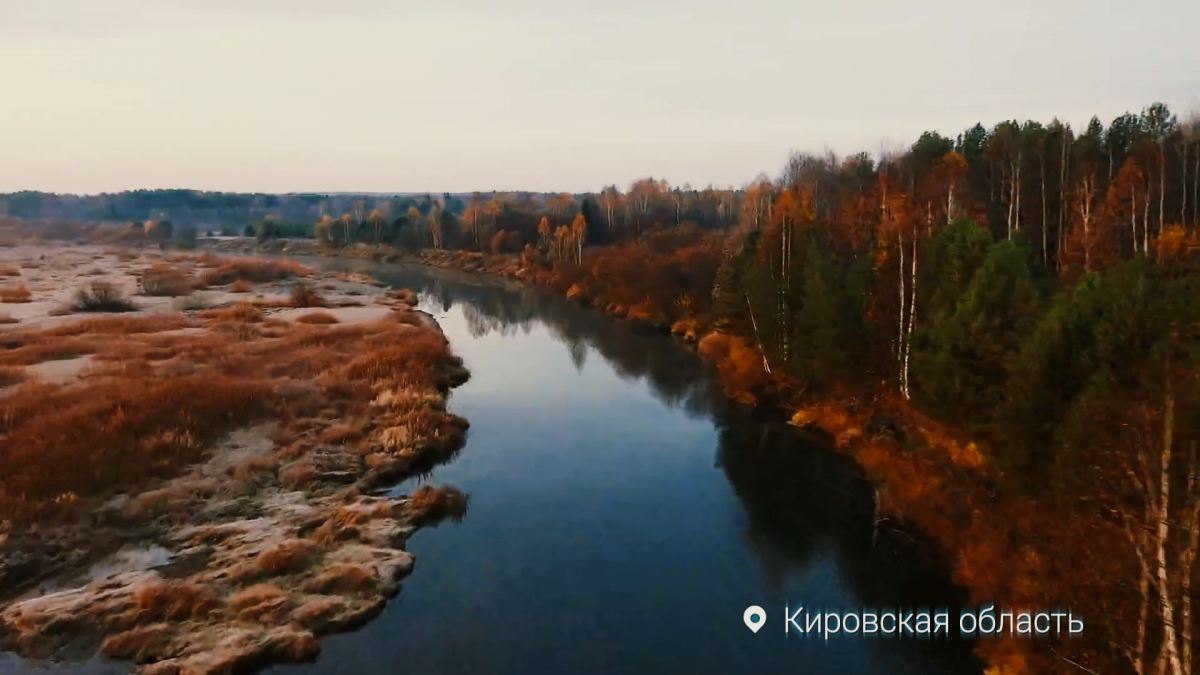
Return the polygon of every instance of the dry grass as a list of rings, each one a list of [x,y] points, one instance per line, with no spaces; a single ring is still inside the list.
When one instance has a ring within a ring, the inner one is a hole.
[[[303,282],[299,282],[292,286],[289,301],[291,306],[300,308],[321,307],[326,307],[328,302],[309,284]]]
[[[346,378],[352,380],[363,380],[398,383],[417,388],[446,388],[454,384],[438,366],[445,361],[448,350],[445,338],[434,331],[409,331],[409,338],[400,344],[371,351],[351,361],[344,370]]]
[[[25,377],[25,372],[23,367],[16,367],[0,366],[0,389],[14,385],[24,381]]]
[[[360,565],[346,564],[335,564],[326,569],[305,583],[303,589],[309,593],[325,595],[336,594],[342,595],[365,594],[373,593],[378,586],[378,580],[370,569]]]
[[[73,336],[86,334],[97,335],[122,335],[149,334],[187,328],[195,324],[186,317],[179,314],[154,314],[144,316],[87,318],[43,331],[41,334],[47,336]]]
[[[147,583],[137,588],[133,597],[140,611],[153,620],[179,621],[204,618],[217,609],[217,603],[211,592],[202,585],[180,580],[163,580]]]
[[[244,482],[254,481],[266,474],[272,474],[278,469],[278,461],[273,457],[254,457],[235,464],[228,469],[228,474],[236,480]]]
[[[0,303],[26,303],[32,301],[32,293],[28,286],[22,283],[7,285],[0,289]]]
[[[280,481],[287,487],[291,489],[299,489],[309,484],[317,478],[318,473],[315,467],[309,462],[303,460],[289,465],[280,470],[279,475]]]
[[[295,320],[295,322],[313,325],[329,325],[339,323],[339,319],[327,312],[314,312],[299,316]]]
[[[275,576],[299,573],[309,568],[314,562],[317,552],[316,546],[310,541],[302,539],[290,539],[260,553],[255,562],[262,575]]]
[[[250,293],[253,289],[253,285],[249,282],[243,279],[238,279],[232,283],[229,289],[229,292],[234,293]]]
[[[312,274],[312,270],[294,261],[288,260],[268,260],[256,258],[243,258],[224,261],[218,266],[208,270],[201,277],[204,284],[211,286],[230,284],[238,280],[243,280],[249,282],[262,283],[291,278],[295,276],[307,276]]]
[[[94,282],[78,290],[71,308],[77,312],[108,312],[115,313],[136,311],[137,307],[114,286],[106,282]]]
[[[287,616],[293,607],[288,595],[278,587],[270,584],[258,584],[242,590],[231,596],[228,602],[229,607],[236,611],[240,619],[248,621],[260,621],[268,623],[278,623],[281,618]]]
[[[292,615],[293,620],[302,627],[310,630],[314,630],[324,625],[334,616],[344,608],[344,602],[338,598],[330,597],[319,597],[304,604],[295,610]]]
[[[468,497],[458,489],[451,486],[432,487],[426,484],[414,490],[405,508],[414,523],[423,524],[435,523],[448,518],[459,521],[465,516],[468,506]]]
[[[20,268],[9,265],[0,266],[0,277],[21,277]]]
[[[353,424],[336,424],[327,428],[321,435],[321,441],[334,445],[345,445],[354,441],[360,440],[363,436],[362,430]]]
[[[207,373],[162,380],[130,378],[112,382],[83,383],[69,388],[27,383],[14,395],[0,398],[0,465],[5,466],[6,478],[0,489],[0,518],[33,520],[61,511],[77,498],[135,485],[151,477],[168,477],[201,458],[204,445],[226,431],[263,415],[268,391],[263,382]]]
[[[163,263],[156,263],[142,273],[140,281],[142,290],[142,294],[150,296],[171,297],[185,296],[191,294],[195,289],[195,281],[187,270]]]
[[[418,300],[416,294],[409,289],[402,288],[391,291],[388,295],[393,298],[403,303],[413,306],[418,305]]]
[[[263,321],[264,315],[257,307],[248,303],[240,303],[235,306],[201,311],[198,316],[202,319],[208,319],[223,322],[256,323]]]
[[[345,446],[354,455],[377,440],[366,433],[368,419],[387,414],[385,427],[402,426],[409,430],[414,448],[461,445],[464,421],[446,412],[434,388],[459,377],[460,367],[441,334],[388,321],[322,326],[279,321],[276,340],[259,338],[261,312],[250,305],[202,313],[196,318],[164,314],[88,318],[44,329],[0,331],[0,367],[7,381],[18,381],[28,364],[92,355],[87,377],[68,386],[25,381],[0,398],[0,463],[6,474],[0,485],[0,519],[26,523],[62,518],[115,491],[146,490],[149,481],[171,478],[202,459],[209,443],[230,430],[265,417],[275,417],[282,434],[276,456],[291,462],[274,472],[276,459],[245,462],[232,470],[240,484],[277,480],[290,489],[299,489],[321,480],[321,473],[306,456],[322,436]],[[412,392],[401,401],[393,395],[387,411],[372,410],[372,403],[382,390]],[[405,464],[388,465],[388,479],[414,465],[408,457]],[[207,331],[161,333],[202,325]]]
[[[170,647],[172,632],[169,624],[155,623],[134,628],[108,637],[102,642],[101,649],[104,654],[112,658],[128,660],[137,663],[145,663],[165,658]]]

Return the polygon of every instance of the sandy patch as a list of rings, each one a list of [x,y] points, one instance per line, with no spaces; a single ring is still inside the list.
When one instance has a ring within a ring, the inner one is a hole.
[[[46,383],[55,384],[66,384],[78,380],[83,372],[92,361],[92,355],[68,359],[49,361],[26,367],[26,373],[28,377],[34,377]]]

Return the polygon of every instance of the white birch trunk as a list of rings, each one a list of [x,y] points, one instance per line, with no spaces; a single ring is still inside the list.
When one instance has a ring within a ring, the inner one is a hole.
[[[1013,185],[1015,204],[1014,214],[1015,220],[1014,229],[1020,231],[1020,224],[1021,178],[1021,152],[1018,151],[1016,160],[1015,171],[1015,178]]]
[[[1135,255],[1139,252],[1139,248],[1136,213],[1137,213],[1136,200],[1136,186],[1131,186],[1131,226],[1134,251]]]
[[[906,326],[906,304],[907,300],[905,286],[905,264],[903,234],[901,229],[897,228],[899,256],[899,277],[900,311],[897,356],[900,367],[900,384],[902,393],[907,397],[907,384],[906,380],[907,370],[904,365]]]
[[[1165,137],[1160,142],[1160,169],[1159,184],[1160,188],[1159,201],[1159,236],[1161,237],[1165,229],[1165,195],[1166,177]]]
[[[1181,605],[1180,616],[1180,642],[1182,667],[1184,675],[1191,675],[1193,671],[1192,664],[1192,596],[1191,587],[1198,545],[1200,545],[1200,500],[1196,494],[1197,471],[1196,444],[1194,440],[1190,445],[1186,496],[1189,510],[1187,523],[1188,533],[1187,546],[1181,551],[1180,572]]]
[[[912,238],[911,284],[908,326],[904,348],[903,367],[903,392],[906,399],[910,399],[909,376],[909,357],[911,346],[912,333],[915,325],[916,282],[918,253],[917,246],[918,238],[915,232]]]
[[[1170,463],[1173,440],[1174,410],[1174,399],[1171,382],[1171,367],[1169,356],[1165,364],[1163,430],[1159,482],[1157,539],[1156,545],[1157,583],[1159,589],[1161,616],[1163,627],[1163,646],[1165,658],[1173,675],[1182,675],[1182,671],[1176,639],[1173,602],[1171,596],[1166,557],[1166,543],[1169,537],[1170,475]]]
[[[767,357],[766,352],[761,341],[761,338],[757,323],[754,317],[753,309],[748,294],[744,290],[744,295],[748,308],[749,315],[755,335],[756,340],[762,359],[764,369],[767,374],[771,374],[771,369]]]

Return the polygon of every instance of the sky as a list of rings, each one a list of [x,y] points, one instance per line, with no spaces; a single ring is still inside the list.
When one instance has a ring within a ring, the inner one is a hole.
[[[903,147],[927,129],[953,136],[979,121],[989,126],[1003,119],[1063,119],[1077,126],[1163,100],[1177,112],[1200,111],[1200,3],[1193,0],[1061,0],[825,0],[426,0],[0,0],[0,192],[28,189],[84,194],[148,187],[262,192],[589,191],[650,176],[676,184],[741,186],[762,173],[777,175],[791,150],[847,153]]]

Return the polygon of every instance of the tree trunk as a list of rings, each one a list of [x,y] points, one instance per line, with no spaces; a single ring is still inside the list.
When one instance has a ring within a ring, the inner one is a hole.
[[[1047,208],[1045,172],[1045,160],[1044,151],[1039,155],[1040,173],[1041,197],[1042,226],[1043,266],[1048,265],[1047,240],[1048,219]]]
[[[906,307],[907,299],[905,285],[905,255],[902,229],[897,228],[898,246],[900,258],[898,267],[900,280],[899,284],[900,308],[899,331],[897,353],[900,369],[900,386],[903,394],[908,397],[906,380],[907,372],[904,362],[906,351]]]
[[[1136,214],[1137,213],[1136,204],[1136,186],[1131,186],[1131,227],[1133,242],[1133,248],[1135,256],[1138,252],[1138,238]]]
[[[1170,586],[1166,558],[1166,544],[1169,535],[1170,475],[1170,463],[1173,441],[1174,409],[1174,399],[1171,381],[1172,373],[1169,355],[1164,363],[1164,401],[1162,443],[1160,469],[1160,483],[1158,501],[1158,519],[1156,549],[1157,581],[1160,599],[1161,619],[1163,626],[1163,646],[1167,662],[1170,667],[1172,675],[1182,675],[1181,665],[1176,640],[1176,632],[1174,624],[1174,610],[1170,592]]]
[[[1090,226],[1093,195],[1093,182],[1095,179],[1094,175],[1085,177],[1082,181],[1081,188],[1083,193],[1080,197],[1079,209],[1084,233],[1085,271],[1090,271],[1090,253],[1092,245]]]
[[[1067,145],[1067,135],[1064,129],[1060,165],[1059,208],[1058,228],[1056,246],[1056,269],[1061,270],[1063,237],[1065,213],[1067,208],[1067,178],[1068,168]]]
[[[915,231],[912,238],[911,284],[908,325],[904,346],[903,369],[903,392],[906,399],[910,399],[909,374],[909,358],[912,335],[915,324],[915,304],[917,295],[916,288],[917,263],[918,259],[917,245],[918,239]]]
[[[766,352],[761,341],[760,333],[755,319],[751,302],[747,293],[743,290],[743,294],[747,304],[749,316],[755,336],[756,340],[762,359],[764,370],[770,376],[771,370],[767,357]]]
[[[946,223],[949,224],[953,221],[954,205],[954,186],[952,182],[948,188],[946,215]]]
[[[1160,171],[1159,182],[1160,186],[1159,203],[1159,236],[1161,237],[1165,229],[1165,197],[1166,175],[1165,138],[1160,143]]]
[[[1014,227],[1013,225],[1014,221],[1013,215],[1014,211],[1014,195],[1012,171],[1011,167],[1007,170],[1008,176],[1007,214],[1006,217],[1007,239],[1011,240]]]
[[[1148,185],[1147,187],[1143,207],[1143,250],[1147,256],[1148,254],[1148,243],[1149,221],[1149,211],[1151,196]]]
[[[1146,635],[1151,599],[1150,591],[1152,584],[1153,573],[1147,559],[1148,541],[1147,532],[1156,512],[1153,491],[1148,481],[1139,480],[1135,472],[1129,469],[1129,474],[1145,496],[1145,508],[1142,520],[1135,528],[1127,520],[1125,524],[1127,535],[1134,548],[1140,567],[1139,592],[1140,602],[1137,625],[1133,646],[1125,650],[1126,656],[1137,675],[1145,675],[1145,655]],[[1144,471],[1149,462],[1143,450],[1139,455],[1139,465]]]
[[[1193,213],[1192,222],[1193,228],[1200,224],[1200,143],[1197,143],[1196,152],[1196,156],[1193,167],[1193,190],[1192,195]]]
[[[1189,515],[1187,523],[1188,533],[1188,543],[1181,553],[1180,572],[1181,603],[1180,622],[1181,660],[1184,675],[1189,675],[1193,672],[1192,663],[1192,598],[1191,585],[1197,553],[1197,548],[1200,543],[1200,500],[1196,492],[1197,476],[1198,472],[1195,440],[1190,443],[1186,497],[1189,510]]]
[[[1013,230],[1020,231],[1021,201],[1021,167],[1022,153],[1018,150],[1015,166],[1015,178],[1013,182],[1015,205],[1014,213],[1015,221]]]

